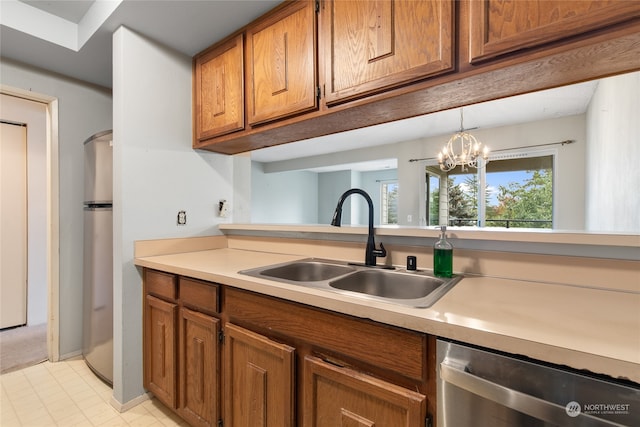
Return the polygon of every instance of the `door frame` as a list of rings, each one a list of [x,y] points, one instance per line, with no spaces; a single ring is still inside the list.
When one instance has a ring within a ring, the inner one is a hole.
[[[60,360],[59,342],[59,156],[58,127],[58,99],[51,96],[8,86],[0,84],[0,93],[46,104],[46,134],[47,192],[46,196],[47,224],[47,268],[48,296],[47,343],[48,359],[54,363]]]

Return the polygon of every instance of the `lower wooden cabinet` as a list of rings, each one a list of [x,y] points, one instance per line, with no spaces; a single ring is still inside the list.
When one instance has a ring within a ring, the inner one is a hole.
[[[425,425],[426,411],[426,396],[357,371],[325,362],[315,357],[306,357],[304,363],[304,388],[303,427],[333,427],[337,426],[352,427],[408,427]]]
[[[179,278],[175,275],[146,269],[144,273],[144,283],[145,295],[143,311],[143,340],[144,386],[160,401],[176,412],[191,425],[195,427],[216,427],[221,418],[220,401],[220,349],[219,336],[221,320],[209,314],[217,311],[218,302],[216,285],[190,279]]]
[[[294,392],[294,348],[287,345],[275,342],[263,336],[232,324],[225,324],[225,372],[226,376],[225,397],[226,408],[225,425],[233,427],[291,427],[295,425],[294,416],[295,397]]]
[[[220,363],[219,338],[220,320],[202,313],[183,308],[180,311],[180,348],[179,357],[180,395],[178,411],[192,426],[207,427],[215,426],[220,417],[219,390],[220,374],[219,369]]]
[[[176,324],[177,304],[164,301],[151,295],[146,295],[145,302],[144,343],[144,369],[145,387],[161,401],[171,407],[175,407],[177,395],[176,380],[177,369],[176,362],[176,351],[177,347],[176,336]]]
[[[435,423],[435,339],[425,334],[216,284],[145,269],[144,274],[144,386],[161,401],[194,427],[267,427],[367,427],[401,427],[424,426],[429,418]]]

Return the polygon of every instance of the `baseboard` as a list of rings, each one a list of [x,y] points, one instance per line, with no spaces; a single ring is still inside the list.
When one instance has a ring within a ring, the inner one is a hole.
[[[111,406],[115,408],[118,412],[122,413],[127,411],[140,404],[152,398],[150,393],[145,393],[123,404],[117,401],[112,395],[110,401]]]
[[[76,351],[59,355],[59,360],[57,361],[61,361],[71,359],[77,357],[82,357],[82,350],[77,350],[79,351]]]

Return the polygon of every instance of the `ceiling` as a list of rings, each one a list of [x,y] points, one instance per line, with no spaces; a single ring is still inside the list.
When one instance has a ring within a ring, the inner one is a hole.
[[[119,26],[123,25],[138,33],[187,55],[192,56],[252,21],[281,2],[280,0],[121,0],[0,0],[0,53],[3,58],[8,58],[108,88],[112,87],[112,34]]]
[[[112,87],[112,34],[121,25],[191,57],[279,4],[280,0],[72,0],[0,0],[0,53],[2,57],[108,88]],[[252,159],[263,162],[271,162],[353,149],[452,133],[460,128],[460,109],[456,109],[396,122],[269,148],[252,152]],[[597,83],[587,83],[578,85],[464,107],[464,128],[485,128],[584,113]]]

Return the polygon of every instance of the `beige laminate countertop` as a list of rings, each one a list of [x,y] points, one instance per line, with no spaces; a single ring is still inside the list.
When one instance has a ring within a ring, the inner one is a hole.
[[[309,288],[241,275],[237,271],[306,258],[299,256],[224,248],[212,250],[135,258],[136,265],[219,283],[318,307],[482,346],[607,375],[617,378],[625,378],[640,383],[640,295],[635,293],[486,277],[466,277],[430,308],[410,308]]]

